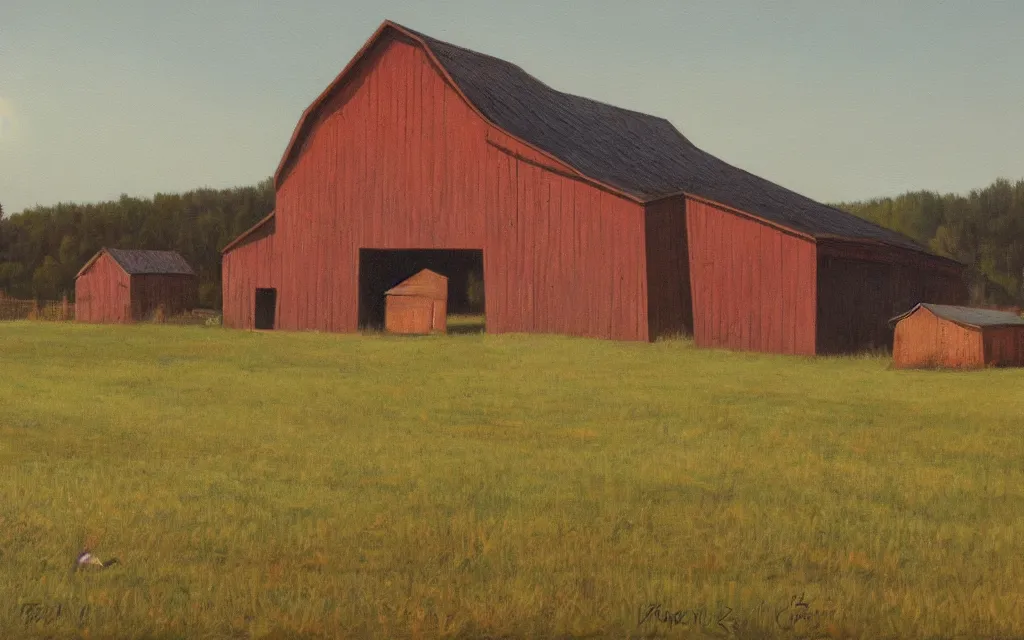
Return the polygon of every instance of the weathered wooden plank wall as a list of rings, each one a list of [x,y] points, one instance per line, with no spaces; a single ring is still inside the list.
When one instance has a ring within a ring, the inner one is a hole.
[[[1024,327],[1014,326],[1016,327],[996,327],[986,328],[983,333],[985,363],[992,366],[1008,366],[1019,367],[1024,366]]]
[[[981,331],[969,329],[940,318],[928,311],[922,309],[900,320],[895,327],[892,352],[894,368],[928,368],[932,367],[955,368],[972,368],[985,366],[982,335]]]
[[[276,216],[266,222],[243,241],[223,256],[222,265],[222,293],[223,325],[230,328],[251,329],[255,327],[255,292],[257,288],[277,288],[280,280],[280,260],[274,250]],[[280,307],[280,296],[278,296],[278,307]],[[274,314],[279,317],[280,309]]]
[[[194,308],[197,295],[197,276],[173,274],[138,274],[132,276],[130,282],[132,316],[135,321],[143,320],[162,306],[167,317]]]
[[[647,278],[649,335],[653,339],[664,336],[693,335],[693,312],[690,288],[689,259],[685,196],[677,196],[649,204],[646,209],[645,221],[646,271]]]
[[[86,272],[77,278],[75,285],[76,320],[81,322],[96,323],[131,323],[130,277],[105,251],[89,268]]]
[[[386,301],[385,324],[387,332],[406,334],[426,334],[434,332],[446,333],[446,301],[434,299],[424,296],[388,296]]]
[[[694,342],[699,346],[794,354],[815,354],[815,293],[816,272],[815,247],[812,242],[698,200],[686,199],[686,227],[689,244],[689,268],[693,306]]]
[[[893,345],[893,331],[888,324],[888,320],[922,302],[941,304],[963,305],[967,301],[967,289],[958,266],[938,258],[912,252],[879,246],[864,245],[846,241],[819,241],[818,246],[818,352],[823,354],[856,352],[863,349],[888,348]]]

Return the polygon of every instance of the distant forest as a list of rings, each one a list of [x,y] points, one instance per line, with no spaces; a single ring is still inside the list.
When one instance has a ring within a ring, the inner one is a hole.
[[[66,204],[28,209],[21,213],[0,218],[0,291],[17,298],[58,299],[64,294],[73,299],[75,273],[102,247],[178,250],[199,274],[201,306],[219,309],[221,290],[220,249],[274,208],[273,181],[267,179],[254,186],[221,190],[201,189],[179,194],[159,194],[149,200],[122,196],[119,200],[96,204]],[[1024,181],[997,180],[992,185],[965,195],[912,192],[896,197],[833,205],[907,235],[940,254],[968,263],[972,302],[1000,305],[1024,304]]]
[[[75,275],[87,260],[103,247],[130,249],[157,249],[178,251],[199,275],[199,305],[208,308],[220,308],[221,294],[220,249],[273,210],[275,198],[272,180],[268,178],[254,186],[221,190],[200,189],[180,194],[161,194],[145,199],[122,196],[119,200],[94,204],[66,204],[28,209],[21,213],[0,218],[0,291],[14,298],[57,300],[64,294],[73,300]]]

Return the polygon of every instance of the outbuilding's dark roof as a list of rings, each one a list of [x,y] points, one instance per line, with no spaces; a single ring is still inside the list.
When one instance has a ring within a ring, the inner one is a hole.
[[[943,305],[926,303],[920,303],[910,310],[890,320],[890,325],[894,325],[898,321],[912,314],[920,308],[924,308],[941,318],[959,324],[971,327],[1024,326],[1024,318],[1017,314],[1011,312],[960,306]]]
[[[194,271],[179,253],[172,251],[142,250],[127,250],[106,248],[107,253],[130,275],[151,274],[169,274],[194,275]]]
[[[512,63],[447,43],[397,25],[423,41],[466,96],[496,126],[558,158],[584,175],[646,201],[681,192],[708,199],[753,214],[791,229],[817,237],[834,236],[878,241],[924,250],[910,238],[837,209],[815,201],[731,165],[696,147],[665,119],[556,91]]]

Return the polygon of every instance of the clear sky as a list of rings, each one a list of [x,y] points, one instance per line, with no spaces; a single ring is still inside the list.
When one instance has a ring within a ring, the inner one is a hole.
[[[62,201],[90,202],[118,197],[252,184],[272,174],[302,111],[321,92],[386,17],[447,41],[512,61],[554,88],[667,118],[695,144],[729,162],[821,201],[860,199],[918,189],[961,192],[985,186],[998,177],[1024,179],[1024,2],[1016,0],[793,0],[768,2],[761,0],[418,0],[0,0],[0,201],[9,213]]]

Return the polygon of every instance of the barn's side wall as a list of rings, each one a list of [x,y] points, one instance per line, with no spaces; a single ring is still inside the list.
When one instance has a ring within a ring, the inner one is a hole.
[[[662,336],[693,335],[693,309],[690,286],[689,259],[686,219],[686,196],[679,196],[648,204],[645,214],[646,269],[647,276],[649,336],[652,340]]]
[[[983,335],[985,363],[992,366],[1024,366],[1024,327],[993,327],[984,329]]]
[[[490,193],[487,217],[487,234],[484,261],[485,299],[488,331],[552,333],[591,337],[637,340],[648,339],[643,214],[642,206],[570,178],[546,170],[492,147],[487,154],[486,165],[495,169],[485,177],[484,191]]]
[[[806,355],[815,354],[815,332],[816,266],[814,244],[810,241],[718,207],[693,199],[686,199],[686,227],[689,240],[689,269],[693,302],[694,342],[699,346]]]
[[[275,251],[275,217],[222,256],[222,322],[225,327],[240,329],[253,329],[255,325],[255,289],[260,288],[276,288],[280,279],[280,260]],[[277,300],[280,308],[280,293]],[[276,315],[280,315],[279,308]]]
[[[132,315],[134,321],[145,320],[161,306],[168,317],[194,308],[197,295],[197,276],[172,274],[138,274],[132,276],[130,282]]]
[[[387,36],[354,71],[354,76],[327,100],[300,146],[300,155],[281,172],[276,201],[276,231],[270,269],[277,277],[280,328],[290,330],[356,331],[358,327],[359,249],[483,249],[487,328],[489,332],[553,332],[584,336],[647,340],[643,206],[568,176],[572,170],[523,146],[485,122],[442,77],[422,48],[400,37]],[[225,260],[225,279],[246,277],[235,249]],[[235,282],[225,285],[225,309],[228,295],[240,296],[242,304],[250,304],[240,290],[254,285]]]
[[[890,348],[893,343],[893,332],[887,320],[922,302],[959,305],[966,304],[967,291],[962,275],[962,268],[948,261],[910,250],[844,241],[818,241],[818,353],[847,353],[876,348]]]
[[[894,368],[974,368],[984,366],[982,336],[980,331],[966,328],[952,322],[939,318],[926,309],[920,309],[899,321],[895,327],[892,351]]]
[[[108,254],[104,253],[75,281],[75,315],[77,321],[92,323],[131,323],[130,277]]]

